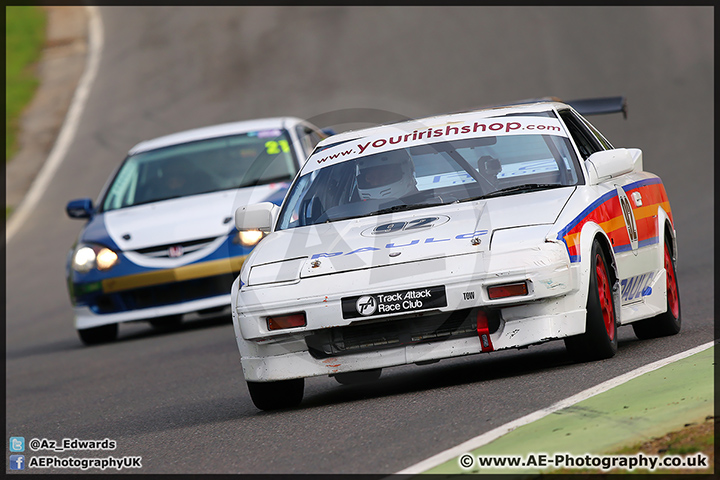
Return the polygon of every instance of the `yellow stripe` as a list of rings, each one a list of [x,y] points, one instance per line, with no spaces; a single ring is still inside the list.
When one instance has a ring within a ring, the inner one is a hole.
[[[649,217],[656,216],[658,209],[658,205],[661,205],[667,212],[669,207],[668,201],[663,204],[654,204],[636,208],[633,210],[636,220],[636,221],[642,219]]]
[[[143,273],[108,279],[102,281],[102,285],[104,293],[111,293],[131,289],[195,279],[230,273],[239,271],[247,257],[246,255],[216,260],[208,262],[193,264],[171,269]]]
[[[618,216],[606,221],[599,224],[601,229],[608,233],[612,231],[625,226],[624,219],[622,216]],[[565,236],[565,240],[569,248],[575,245],[579,242],[580,232],[579,232]]]
[[[580,233],[579,231],[578,233],[567,235],[565,236],[565,240],[567,244],[568,247],[571,247],[577,244],[579,239]]]
[[[607,233],[616,230],[625,226],[624,216],[620,215],[606,221],[599,224],[600,228]]]

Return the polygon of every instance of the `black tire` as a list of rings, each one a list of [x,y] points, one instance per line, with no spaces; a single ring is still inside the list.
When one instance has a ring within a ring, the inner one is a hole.
[[[586,325],[586,333],[579,335],[565,338],[566,349],[575,361],[588,361],[605,359],[613,357],[617,350],[617,320],[612,291],[612,279],[605,254],[597,241],[593,245],[591,252],[591,270],[587,304]]]
[[[173,315],[162,317],[156,318],[149,320],[150,325],[155,329],[162,331],[171,331],[176,330],[180,327],[182,323],[183,315],[179,314],[177,315]]]
[[[342,385],[353,385],[372,382],[378,380],[382,372],[382,368],[351,372],[339,373],[334,375],[335,380]]]
[[[255,406],[260,409],[267,411],[297,407],[302,402],[304,387],[304,378],[287,380],[270,382],[247,382],[248,389],[252,400]]]
[[[82,342],[86,345],[92,345],[111,342],[117,340],[118,330],[118,324],[111,324],[85,329],[78,330],[78,334]]]
[[[679,290],[677,281],[675,261],[672,257],[667,234],[664,249],[664,266],[666,270],[667,299],[666,301],[667,311],[652,318],[631,323],[636,336],[640,339],[647,339],[673,335],[677,334],[681,328],[681,314]]]

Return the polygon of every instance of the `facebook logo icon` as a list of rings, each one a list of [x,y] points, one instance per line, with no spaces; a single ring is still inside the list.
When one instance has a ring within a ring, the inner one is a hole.
[[[24,470],[25,462],[25,456],[23,455],[11,455],[10,458],[10,469],[13,470]]]

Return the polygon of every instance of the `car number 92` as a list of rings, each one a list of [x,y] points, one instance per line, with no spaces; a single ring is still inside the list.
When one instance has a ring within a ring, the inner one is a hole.
[[[401,232],[402,231],[412,231],[431,228],[448,222],[451,219],[445,215],[441,216],[426,217],[407,221],[395,221],[386,223],[365,229],[362,233],[363,236],[370,236]]]
[[[384,315],[443,307],[447,306],[446,291],[444,286],[429,287],[349,297],[341,299],[343,319]]]

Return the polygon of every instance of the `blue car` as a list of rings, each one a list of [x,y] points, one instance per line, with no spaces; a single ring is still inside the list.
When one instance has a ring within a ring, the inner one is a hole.
[[[223,124],[176,133],[136,144],[110,178],[95,205],[89,197],[70,201],[65,209],[69,217],[87,221],[67,256],[66,272],[69,294],[74,310],[75,326],[83,343],[90,345],[117,339],[119,322],[147,321],[154,327],[162,329],[177,327],[188,314],[216,314],[229,309],[231,286],[248,254],[263,237],[264,232],[238,232],[233,221],[233,213],[240,206],[267,201],[280,205],[291,181],[317,143],[327,136],[322,130],[298,118],[280,117]]]

